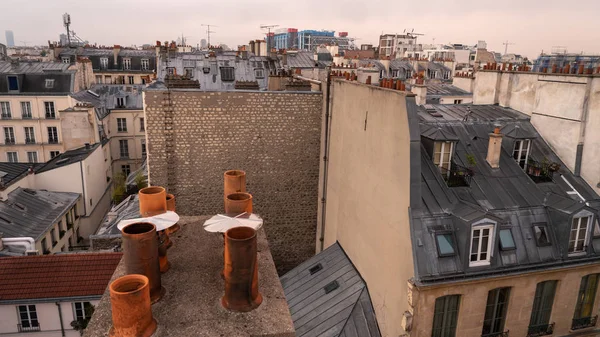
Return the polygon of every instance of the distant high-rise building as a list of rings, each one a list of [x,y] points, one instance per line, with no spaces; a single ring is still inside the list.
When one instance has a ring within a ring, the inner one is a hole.
[[[207,40],[205,39],[201,39],[200,45],[201,49],[207,49]]]
[[[62,35],[61,33],[59,37],[60,43],[61,46],[66,46],[68,43],[67,35],[63,33]]]
[[[14,47],[15,45],[14,40],[14,36],[13,31],[9,30],[6,30],[5,33],[7,47]]]

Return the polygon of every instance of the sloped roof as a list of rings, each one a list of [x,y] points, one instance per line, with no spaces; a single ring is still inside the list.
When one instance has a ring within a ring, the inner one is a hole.
[[[42,165],[38,166],[35,172],[37,174],[52,170],[56,168],[75,163],[79,162],[85,159],[99,147],[102,143],[91,144],[89,147],[84,146],[79,148],[67,151],[56,156],[49,161]]]
[[[143,110],[143,101],[142,92],[145,86],[146,85],[100,84],[96,84],[88,90],[83,90],[73,94],[70,96],[78,101],[88,103],[95,107],[96,113],[99,119],[103,119],[109,114],[111,110],[119,109],[130,110]],[[117,97],[124,98],[125,107],[121,107],[117,106]]]
[[[3,187],[8,187],[13,183],[17,181],[28,174],[29,168],[35,168],[40,166],[43,164],[25,163],[18,163],[4,162],[0,162],[0,173],[2,180]]]
[[[317,66],[318,62],[314,60],[314,53],[307,51],[300,51],[296,52],[288,52],[287,57],[287,68],[313,68]]]
[[[102,296],[121,258],[122,253],[82,253],[80,254],[65,254],[0,258],[0,302],[33,299],[95,296]]]
[[[297,337],[337,336],[352,337],[381,337],[374,311],[366,285],[338,242],[331,246],[281,277],[281,281],[286,297],[296,332]],[[327,288],[333,289],[328,293]]]
[[[427,97],[432,96],[472,96],[472,93],[470,93],[453,85],[440,83],[441,84],[427,84]]]
[[[0,203],[0,232],[5,237],[31,237],[37,240],[42,235],[64,215],[68,210],[72,208],[80,197],[78,193],[60,192],[53,192],[41,190],[24,189],[20,187],[9,193],[6,201]]]

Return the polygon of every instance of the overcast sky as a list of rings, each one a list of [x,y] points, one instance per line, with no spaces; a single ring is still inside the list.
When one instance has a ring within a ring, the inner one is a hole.
[[[259,27],[262,23],[302,29],[323,29],[349,32],[350,36],[357,38],[356,44],[369,43],[377,45],[379,33],[399,33],[408,28],[424,35],[419,40],[423,43],[452,43],[476,44],[477,40],[487,40],[489,50],[504,52],[504,40],[515,44],[508,47],[509,52],[519,53],[534,59],[542,50],[549,51],[554,46],[566,46],[569,52],[582,52],[600,54],[600,0],[594,0],[505,0],[501,1],[471,0],[360,0],[333,1],[317,0],[283,1],[279,0],[211,0],[110,0],[96,1],[74,0],[0,0],[0,41],[4,42],[4,30],[13,30],[16,44],[46,44],[47,40],[58,40],[59,34],[64,32],[61,15],[65,12],[71,13],[72,29],[83,39],[106,45],[120,44],[126,46],[175,39],[183,33],[194,46],[206,37],[206,28],[200,24],[215,24],[212,41],[234,47],[265,35]]]

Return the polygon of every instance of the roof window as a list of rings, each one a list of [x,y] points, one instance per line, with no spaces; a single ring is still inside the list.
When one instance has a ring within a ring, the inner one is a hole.
[[[534,225],[533,230],[534,228],[534,233],[537,245],[540,246],[546,246],[551,245],[548,234],[546,225]]]
[[[508,250],[516,249],[516,247],[512,233],[510,229],[501,229],[499,232],[500,242],[500,246],[501,250],[505,251]]]
[[[438,256],[441,257],[451,256],[455,255],[455,247],[453,237],[451,233],[444,233],[442,234],[436,234],[436,240],[438,252]]]

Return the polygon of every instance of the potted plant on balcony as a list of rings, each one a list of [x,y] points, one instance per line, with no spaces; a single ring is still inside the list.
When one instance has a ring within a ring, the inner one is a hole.
[[[561,165],[560,164],[556,162],[552,162],[548,167],[548,168],[551,172],[555,172],[559,170],[561,167]]]
[[[468,166],[467,171],[468,175],[473,176],[474,174],[474,168],[477,164],[476,160],[474,155],[469,153],[470,154],[466,154],[466,158]]]
[[[530,175],[534,175],[535,163],[531,158],[528,160],[527,167],[527,173]]]

